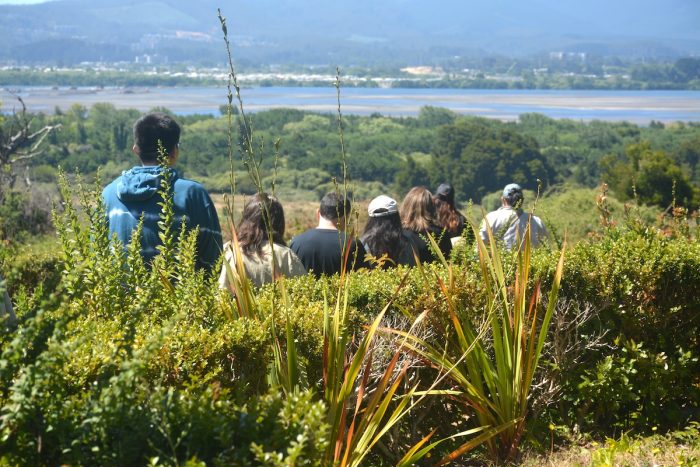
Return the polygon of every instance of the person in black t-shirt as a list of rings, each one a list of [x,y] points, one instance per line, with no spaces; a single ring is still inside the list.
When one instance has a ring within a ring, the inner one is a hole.
[[[348,251],[347,270],[358,269],[364,266],[365,251],[362,245],[344,231],[346,224],[346,217],[351,211],[351,204],[348,199],[332,191],[322,198],[317,214],[318,226],[293,238],[289,246],[299,258],[307,270],[312,272],[318,279],[322,274],[331,275],[340,272],[343,264],[343,254]]]

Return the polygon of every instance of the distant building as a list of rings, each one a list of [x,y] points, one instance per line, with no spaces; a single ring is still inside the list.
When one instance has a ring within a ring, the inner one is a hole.
[[[401,68],[401,71],[413,75],[425,75],[438,74],[442,74],[443,72],[442,68],[437,68],[429,66],[417,66],[413,67],[409,67]]]
[[[558,51],[549,52],[549,58],[552,60],[564,61],[565,60],[572,60],[585,61],[587,58],[587,54],[584,52],[570,52]]]
[[[550,52],[549,54],[549,58],[552,60],[563,60],[564,56],[564,52]]]
[[[194,31],[182,31],[178,30],[175,34],[177,39],[195,40],[193,41],[212,42],[212,36],[208,34],[200,32]]]

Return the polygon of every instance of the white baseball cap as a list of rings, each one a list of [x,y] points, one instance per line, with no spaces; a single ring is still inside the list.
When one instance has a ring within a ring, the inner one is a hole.
[[[371,201],[368,207],[368,213],[369,217],[382,217],[390,215],[398,212],[398,205],[396,201],[392,198],[388,196],[384,195],[380,195]]]

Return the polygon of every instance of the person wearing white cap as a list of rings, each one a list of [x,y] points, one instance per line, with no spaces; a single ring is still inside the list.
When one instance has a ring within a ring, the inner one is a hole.
[[[503,242],[505,248],[511,249],[515,246],[520,247],[528,224],[530,225],[530,239],[532,247],[537,247],[548,239],[548,233],[541,219],[533,214],[524,212],[522,206],[524,200],[522,188],[518,184],[510,183],[504,188],[501,199],[501,207],[497,210],[488,213],[480,226],[480,235],[483,241],[488,243],[487,223],[491,228],[494,238]]]
[[[368,214],[369,218],[362,235],[360,239],[367,253],[377,259],[380,267],[384,268],[400,264],[414,266],[415,262],[409,241],[404,235],[398,208],[396,200],[385,195],[380,195],[372,200],[368,207]],[[380,261],[384,257],[386,261]]]

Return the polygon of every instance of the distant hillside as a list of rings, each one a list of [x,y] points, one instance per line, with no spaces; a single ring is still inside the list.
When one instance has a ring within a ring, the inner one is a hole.
[[[413,63],[425,62],[428,54],[517,56],[555,51],[571,51],[624,56],[669,57],[700,53],[700,4],[695,0],[591,0],[584,2],[577,0],[434,0],[430,2],[415,0],[367,0],[341,1],[315,0],[241,0],[223,3],[211,0],[58,0],[38,5],[0,5],[0,28],[3,38],[0,48],[0,60],[24,63],[73,63],[83,61],[134,61],[136,56],[147,54],[154,61],[189,61],[219,63],[223,61],[221,35],[216,13],[219,4],[228,20],[230,33],[236,47],[235,56],[243,61],[270,63],[345,64],[394,61]]]

